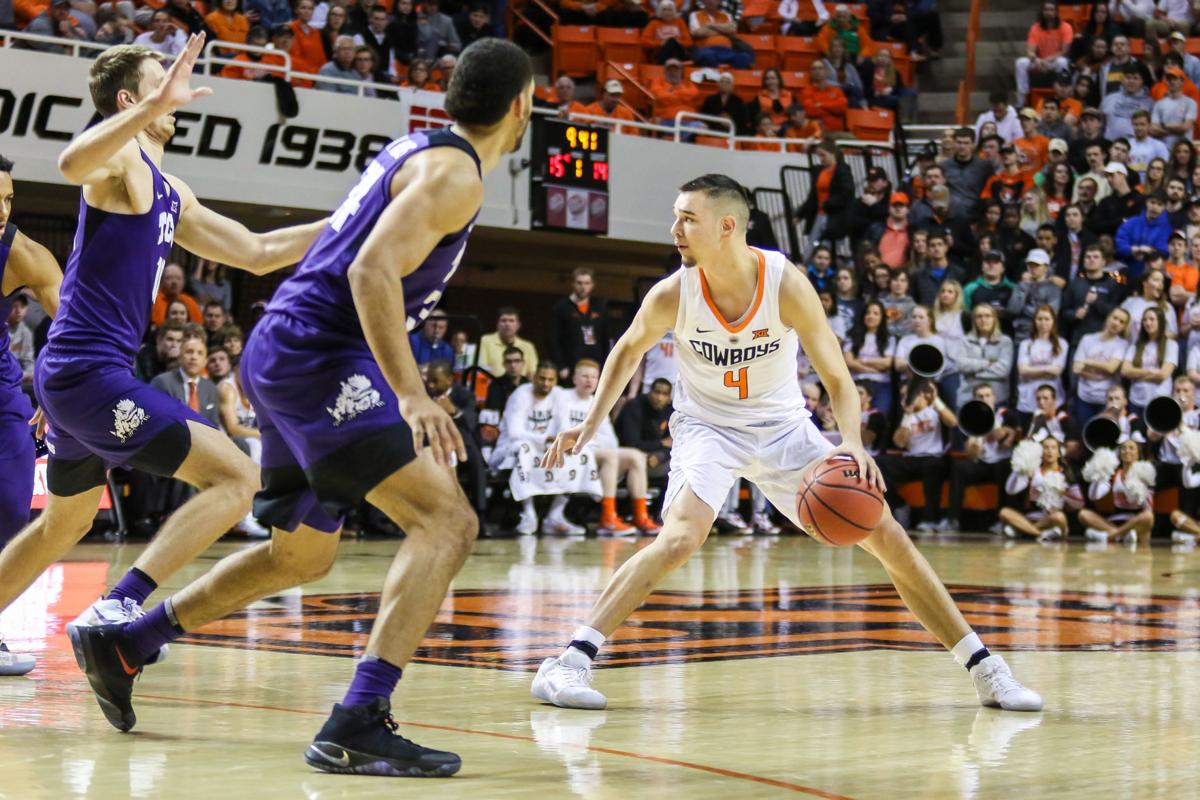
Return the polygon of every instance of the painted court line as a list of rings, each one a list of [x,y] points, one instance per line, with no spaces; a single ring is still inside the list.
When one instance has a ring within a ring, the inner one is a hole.
[[[704,772],[730,778],[748,781],[827,800],[852,800],[852,798],[803,785],[697,763],[591,745],[586,746],[561,743],[565,746],[603,754],[629,758]],[[246,709],[271,711],[324,717],[328,712],[304,709],[162,695],[146,694],[138,696],[142,699]],[[397,720],[400,724],[405,726],[490,737],[525,742],[536,743],[534,737],[451,726]]]

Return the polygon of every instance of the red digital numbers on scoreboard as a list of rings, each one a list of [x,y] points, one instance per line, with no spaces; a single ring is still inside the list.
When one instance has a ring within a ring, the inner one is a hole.
[[[549,170],[550,175],[556,178],[563,178],[567,172],[567,166],[572,160],[572,156],[568,153],[564,154],[556,154],[549,157]]]
[[[608,164],[605,162],[592,162],[592,177],[594,181],[607,183],[608,179]]]

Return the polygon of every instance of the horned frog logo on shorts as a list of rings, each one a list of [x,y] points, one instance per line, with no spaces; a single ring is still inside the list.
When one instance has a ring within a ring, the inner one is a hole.
[[[354,374],[341,383],[341,388],[334,407],[326,409],[333,419],[334,428],[345,422],[353,419],[362,413],[371,409],[384,406],[380,394],[373,386],[369,378],[361,374]]]
[[[114,429],[109,432],[124,444],[149,417],[145,410],[139,407],[130,399],[125,399],[118,402],[114,410]]]

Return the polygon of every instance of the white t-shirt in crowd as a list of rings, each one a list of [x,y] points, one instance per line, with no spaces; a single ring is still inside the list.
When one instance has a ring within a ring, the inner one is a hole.
[[[1108,340],[1102,339],[1102,333],[1098,332],[1085,335],[1081,339],[1074,356],[1078,360],[1087,359],[1101,361],[1108,361],[1114,359],[1124,359],[1128,344],[1124,338],[1115,336]],[[1105,404],[1107,392],[1119,379],[1115,377],[1100,379],[1080,377],[1077,379],[1076,394],[1082,400],[1091,404]],[[1086,421],[1080,420],[1081,424]]]
[[[1172,390],[1172,378],[1168,375],[1162,382],[1146,381],[1131,381],[1129,399],[1130,403],[1143,408],[1154,398],[1161,395],[1170,395]],[[1140,367],[1144,369],[1157,369],[1165,363],[1179,365],[1178,344],[1174,340],[1166,339],[1165,357],[1160,359],[1157,342],[1147,342],[1144,349]],[[1137,344],[1128,344],[1124,359],[1133,365]]]
[[[1127,329],[1127,337],[1130,342],[1135,342],[1141,330],[1142,320],[1145,310],[1155,303],[1146,300],[1140,296],[1127,297],[1122,303],[1120,307],[1130,312],[1130,322]],[[1175,312],[1168,308],[1164,313],[1168,335],[1173,338],[1178,335],[1178,326]]]
[[[661,378],[667,380],[674,387],[678,380],[678,365],[675,352],[676,343],[673,331],[668,331],[653,348],[646,353],[641,392],[648,395],[653,382]]]
[[[861,348],[855,357],[864,358],[894,357],[897,343],[895,337],[889,336],[884,353],[880,353],[875,334],[869,332],[865,337]],[[890,372],[865,371],[861,372],[852,371],[852,376],[855,381],[862,380],[881,383],[890,381]],[[845,352],[852,352],[853,342],[846,339],[843,348]]]
[[[914,413],[905,415],[901,422],[902,426],[906,425],[911,432],[911,436],[904,455],[913,456],[932,456],[943,455],[944,449],[941,421],[937,410],[931,405]]]
[[[1052,343],[1045,339],[1026,339],[1020,343],[1017,356],[1017,367],[1043,367],[1058,366],[1061,370],[1065,370],[1069,350],[1067,342],[1060,337],[1058,341],[1059,347],[1059,355],[1054,355]],[[1024,413],[1032,413],[1036,411],[1035,395],[1038,386],[1049,384],[1055,387],[1057,400],[1061,403],[1064,397],[1063,384],[1060,371],[1058,378],[1036,378],[1025,380],[1019,380],[1017,410]]]

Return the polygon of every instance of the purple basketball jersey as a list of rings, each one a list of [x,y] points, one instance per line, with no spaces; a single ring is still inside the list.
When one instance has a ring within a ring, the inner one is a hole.
[[[414,154],[439,146],[457,147],[471,156],[479,168],[479,159],[471,145],[448,129],[414,132],[389,143],[368,166],[303,259],[298,270],[280,286],[268,306],[268,312],[282,313],[321,331],[358,340],[364,339],[347,276],[348,269],[390,200],[391,177]],[[419,267],[402,280],[408,331],[412,330],[434,309],[461,260],[475,216],[464,228],[442,239]]]
[[[22,421],[27,420],[32,413],[32,406],[22,388],[23,372],[19,362],[10,350],[11,343],[8,325],[8,319],[16,291],[11,295],[6,296],[0,295],[0,416],[11,415],[20,417]],[[0,284],[2,284],[9,254],[17,232],[15,224],[7,223],[0,237]]]
[[[181,200],[145,152],[140,153],[152,172],[154,199],[151,207],[145,214],[121,214],[105,212],[88,205],[81,189],[79,222],[61,286],[59,311],[51,326],[44,354],[49,362],[73,362],[79,367],[77,356],[85,356],[87,364],[99,360],[131,367],[147,328],[160,279],[171,252]]]

